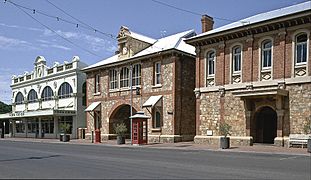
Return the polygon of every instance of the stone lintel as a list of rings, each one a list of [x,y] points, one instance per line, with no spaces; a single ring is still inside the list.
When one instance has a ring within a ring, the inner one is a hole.
[[[248,98],[246,97],[262,96],[271,95],[288,96],[288,91],[283,89],[260,89],[256,90],[243,90],[233,91],[232,93],[234,96]]]

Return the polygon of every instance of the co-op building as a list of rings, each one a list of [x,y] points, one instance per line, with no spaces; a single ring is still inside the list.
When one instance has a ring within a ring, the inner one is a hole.
[[[85,74],[81,72],[81,69],[87,66],[87,65],[79,60],[79,57],[75,56],[70,62],[65,62],[61,64],[57,62],[52,67],[48,67],[43,56],[38,56],[35,60],[34,65],[34,69],[31,73],[26,72],[22,75],[17,76],[13,76],[11,85],[12,91],[12,112],[0,116],[1,119],[10,119],[10,133],[12,137],[47,138],[58,138],[60,133],[59,127],[62,122],[70,125],[70,133],[72,138],[77,138],[77,128],[85,128],[85,115],[84,111],[86,103],[85,98],[85,89]]]

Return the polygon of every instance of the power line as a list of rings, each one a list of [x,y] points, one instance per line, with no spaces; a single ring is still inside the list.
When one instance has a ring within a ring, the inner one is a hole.
[[[186,12],[191,14],[196,15],[201,17],[202,15],[203,14],[192,11],[180,8],[173,5],[169,4],[156,0],[150,0],[152,1],[159,4],[175,9],[181,11]],[[212,18],[225,21],[234,22],[235,22],[235,20],[223,18],[218,17],[214,17]]]
[[[6,0],[3,2],[8,2],[14,4],[15,6],[20,8],[25,9],[32,12],[32,14],[39,14],[58,21],[62,21],[75,26],[77,28],[81,27],[82,28],[89,30],[93,31],[91,32],[99,33],[114,40],[116,40],[116,36],[115,38],[112,34],[103,32],[94,28],[87,24],[81,21],[76,18],[75,18],[64,11],[62,9],[61,11],[68,15],[76,20],[81,23],[81,24],[74,22],[58,16],[52,15],[49,14],[39,10],[24,6],[16,3],[10,0]],[[59,9],[60,11],[60,8],[53,4],[53,6]],[[52,3],[48,1],[51,5]]]
[[[89,27],[90,28],[94,30],[94,32],[98,32],[111,38],[115,39],[115,37],[111,34],[103,32],[95,28],[94,28],[88,24],[82,21],[77,18],[76,18],[68,13],[64,10],[54,4],[48,0],[46,0],[47,2],[56,8],[72,18],[84,25]]]
[[[5,2],[8,2],[12,4],[17,8],[20,10],[35,21],[49,30],[53,32],[60,37],[71,44],[89,53],[90,54],[91,54],[100,58],[102,58],[102,57],[89,50],[82,47],[78,45],[66,38],[61,35],[51,28],[46,25],[42,23],[38,20],[32,16],[27,12],[15,3],[9,0],[5,0]]]

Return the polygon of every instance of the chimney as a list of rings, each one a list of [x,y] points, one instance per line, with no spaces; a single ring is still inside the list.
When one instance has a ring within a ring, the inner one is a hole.
[[[213,25],[214,23],[213,18],[207,15],[202,15],[201,24],[202,22],[202,33],[209,31],[213,29]]]

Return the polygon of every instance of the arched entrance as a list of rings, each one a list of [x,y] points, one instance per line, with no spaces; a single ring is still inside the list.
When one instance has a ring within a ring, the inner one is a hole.
[[[255,135],[254,140],[255,143],[265,143],[272,144],[274,143],[274,139],[277,135],[277,113],[271,108],[266,106],[266,107],[261,108],[255,115],[255,119],[254,123],[255,126],[253,134]]]
[[[119,123],[125,123],[126,126],[128,130],[126,138],[130,138],[131,129],[130,126],[130,118],[128,117],[132,116],[130,114],[130,105],[126,104],[122,104],[124,105],[121,105],[114,110],[109,119],[109,134],[115,134],[114,126]],[[131,113],[135,114],[136,112],[136,111],[133,107],[133,112]]]

